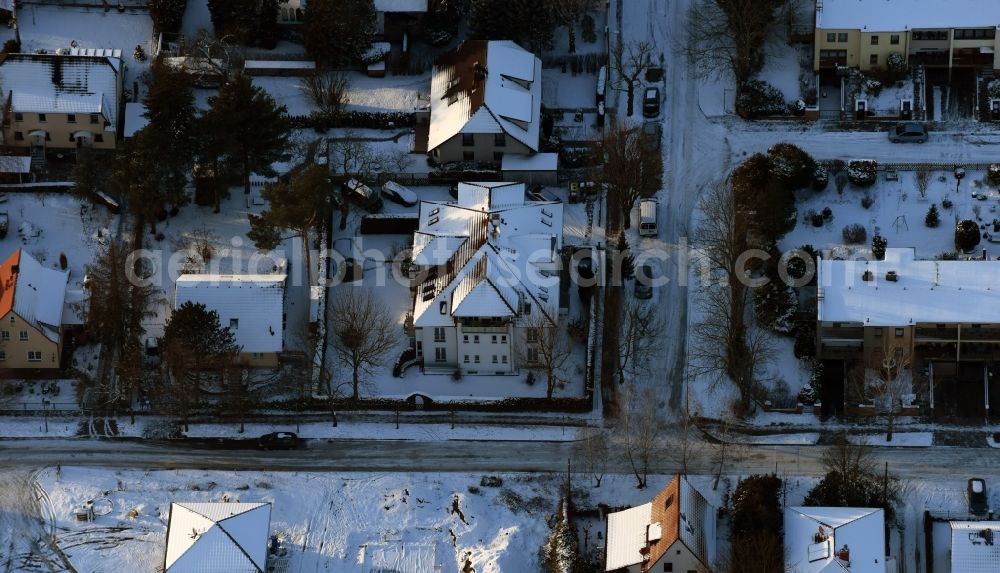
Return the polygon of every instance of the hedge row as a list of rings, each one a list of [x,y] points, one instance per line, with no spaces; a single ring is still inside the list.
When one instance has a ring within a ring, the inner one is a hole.
[[[416,123],[416,117],[414,113],[399,112],[344,111],[336,114],[327,114],[319,112],[315,112],[307,116],[288,116],[289,125],[294,129],[310,129],[323,130],[334,128],[352,128],[391,129],[403,127],[413,127]]]

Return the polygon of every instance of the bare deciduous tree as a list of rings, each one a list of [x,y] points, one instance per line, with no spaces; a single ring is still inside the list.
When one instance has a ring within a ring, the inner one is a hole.
[[[579,440],[572,445],[573,457],[576,462],[576,467],[579,472],[590,476],[594,482],[594,487],[600,487],[605,474],[608,470],[611,448],[607,434],[603,429],[589,427],[582,430]]]
[[[617,43],[612,46],[611,52],[611,65],[617,89],[625,89],[627,96],[627,105],[626,116],[631,117],[634,112],[634,101],[635,89],[645,73],[652,65],[652,57],[654,50],[653,44],[647,41],[637,42]]]
[[[390,358],[388,354],[395,348],[399,337],[398,326],[392,319],[387,308],[370,290],[344,286],[334,297],[330,305],[328,315],[330,333],[332,337],[332,347],[338,360],[351,374],[351,395],[354,400],[360,399],[360,386],[364,378]]]
[[[645,304],[635,299],[629,299],[624,305],[622,312],[621,331],[618,342],[618,365],[619,383],[624,385],[626,374],[635,378],[651,372],[652,366],[649,361],[660,350],[664,323],[656,307],[650,304]]]
[[[626,386],[622,395],[624,406],[620,411],[618,431],[618,445],[626,463],[628,464],[637,480],[637,487],[641,489],[647,487],[647,479],[653,459],[660,453],[663,442],[661,431],[663,427],[658,410],[659,400],[652,390],[647,388],[640,391],[634,391],[631,386]]]
[[[556,389],[567,380],[566,364],[571,354],[570,340],[565,329],[552,323],[549,318],[539,313],[525,319],[522,324],[524,328],[524,338],[520,339],[515,347],[518,361],[529,369],[538,370],[545,377],[547,398],[552,399]]]
[[[548,4],[557,22],[567,28],[569,44],[568,49],[571,54],[576,52],[576,25],[588,11],[598,10],[599,4],[598,0],[548,0]]]
[[[919,196],[922,199],[926,198],[930,175],[930,171],[925,167],[917,170],[916,175],[916,184]]]
[[[372,180],[380,172],[398,172],[405,171],[412,161],[412,157],[404,151],[389,152],[381,151],[353,130],[346,130],[340,138],[329,140],[329,159],[331,168],[335,174],[343,178],[353,177],[363,180]]]
[[[728,377],[740,391],[742,408],[748,407],[758,388],[757,378],[772,353],[769,334],[748,320],[751,299],[746,281],[748,256],[752,226],[748,213],[738,205],[732,186],[727,183],[719,183],[706,189],[701,206],[703,217],[695,235],[702,275],[700,279],[702,291],[699,296],[698,302],[703,319],[693,328],[698,344],[692,346],[691,358],[694,374],[715,374],[718,380]]]
[[[870,402],[874,405],[876,413],[886,416],[887,424],[886,441],[892,441],[895,419],[908,402],[907,397],[913,394],[912,357],[911,353],[905,345],[897,343],[890,337],[883,337],[881,348],[874,352],[868,363],[859,365],[852,373],[852,381],[855,385],[857,395]]]
[[[681,50],[703,78],[729,72],[733,76],[738,91],[762,67],[764,55],[763,46],[773,29],[776,19],[775,9],[785,0],[701,0],[690,5],[687,21],[687,36]]]
[[[174,248],[176,252],[184,254],[182,272],[203,272],[214,256],[220,238],[210,229],[204,226],[195,229],[177,239],[174,243]]]
[[[614,202],[620,214],[622,226],[626,229],[630,228],[630,213],[639,197],[650,196],[659,190],[662,171],[662,157],[658,151],[645,143],[641,127],[622,122],[614,124],[604,131],[602,138],[594,145],[594,155],[603,158],[600,172],[594,175],[608,186],[609,200]],[[608,235],[613,235],[618,229],[609,228]],[[609,218],[609,227],[616,223]]]
[[[350,79],[344,72],[319,72],[306,76],[302,81],[302,87],[314,105],[324,114],[330,116],[337,115],[342,111],[348,100],[348,94],[350,87]]]

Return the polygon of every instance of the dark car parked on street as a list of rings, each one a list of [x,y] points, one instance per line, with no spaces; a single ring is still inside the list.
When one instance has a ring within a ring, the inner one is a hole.
[[[973,478],[968,480],[969,513],[979,515],[987,513],[987,499],[986,486],[984,480],[979,478]]]
[[[660,113],[661,97],[661,93],[659,87],[647,87],[644,92],[643,103],[643,113],[644,117],[651,118],[657,117]]]
[[[258,446],[263,449],[269,450],[276,449],[296,449],[299,441],[296,433],[292,432],[275,432],[263,435],[258,440]]]

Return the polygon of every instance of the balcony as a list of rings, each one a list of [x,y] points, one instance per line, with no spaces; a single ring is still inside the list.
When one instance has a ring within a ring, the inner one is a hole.
[[[462,333],[480,333],[503,334],[508,333],[508,326],[467,326],[463,325],[461,329]]]

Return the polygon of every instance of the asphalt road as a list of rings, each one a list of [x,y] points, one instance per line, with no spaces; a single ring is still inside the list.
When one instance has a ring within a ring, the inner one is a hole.
[[[8,469],[66,465],[96,467],[158,469],[191,468],[239,471],[303,471],[480,472],[564,472],[572,444],[568,442],[445,441],[437,442],[370,440],[311,440],[301,449],[293,451],[259,451],[248,442],[206,443],[55,439],[0,441],[0,464]],[[934,446],[930,448],[916,447],[872,448],[876,459],[889,463],[890,471],[904,479],[951,479],[960,476],[1000,477],[1000,450]],[[780,474],[821,476],[823,471],[821,446],[744,446],[730,449],[724,473],[748,474],[776,471]],[[688,472],[706,474],[716,471],[711,450],[705,445],[689,465]],[[677,462],[668,455],[656,456],[650,473],[671,473],[679,469]],[[609,473],[630,473],[623,461],[610,460]]]

